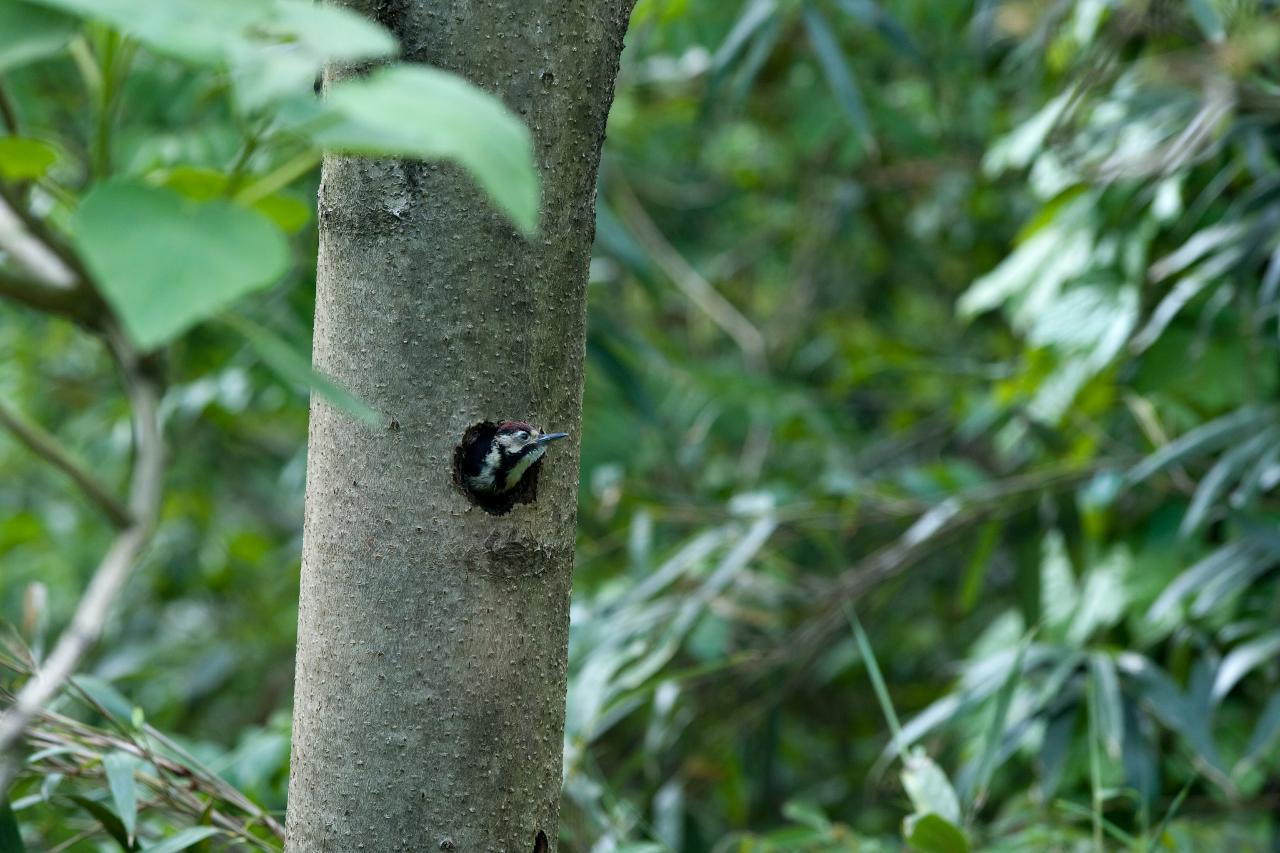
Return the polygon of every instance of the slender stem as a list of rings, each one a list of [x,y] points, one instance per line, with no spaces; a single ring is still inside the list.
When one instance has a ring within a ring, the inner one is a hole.
[[[122,372],[123,383],[133,411],[135,453],[128,509],[134,523],[120,531],[95,572],[76,609],[70,626],[63,632],[43,666],[26,683],[0,721],[0,797],[8,791],[21,765],[10,755],[34,716],[55,696],[101,633],[113,602],[152,537],[157,521],[163,492],[164,450],[158,415],[159,388],[143,368],[137,355],[119,330],[107,328],[107,341]]]
[[[19,135],[20,126],[15,108],[2,82],[0,82],[0,121],[2,121],[7,133],[14,136]]]
[[[258,149],[270,123],[264,123],[257,129],[249,130],[244,144],[228,172],[228,178],[224,193],[229,198],[234,198],[239,191],[245,177],[251,159]]]
[[[58,442],[56,438],[38,425],[27,420],[0,400],[0,426],[7,430],[22,444],[71,478],[90,500],[102,510],[116,527],[122,529],[130,527],[133,521],[129,512],[105,486],[100,482]]]
[[[87,305],[79,298],[75,292],[49,286],[30,278],[0,267],[0,296],[42,311],[58,314],[77,319],[81,318]]]
[[[32,214],[22,203],[17,193],[0,181],[0,226],[0,246],[14,256],[15,261],[23,264],[25,255],[39,255],[39,264],[47,268],[48,276],[42,275],[39,270],[31,270],[32,274],[44,279],[46,284],[69,289],[87,289],[87,283],[91,277],[74,250],[39,218]]]
[[[754,374],[763,374],[766,368],[766,346],[764,337],[756,326],[731,303],[673,247],[650,217],[639,200],[624,181],[618,181],[615,199],[627,223],[657,263],[680,291],[740,348],[745,366]]]
[[[70,291],[75,288],[77,277],[75,271],[54,251],[31,230],[20,206],[9,199],[7,193],[0,193],[0,247],[34,279],[48,287]]]
[[[1091,797],[1091,805],[1090,809],[1094,849],[1099,853],[1104,853],[1102,826],[1102,812],[1103,806],[1100,751],[1098,742],[1096,697],[1096,690],[1092,681],[1086,683],[1086,701]]]
[[[119,35],[113,30],[109,30],[104,34],[100,63],[100,71],[101,85],[98,91],[99,96],[92,150],[92,172],[96,180],[102,180],[109,176],[111,169],[110,137],[115,89],[114,68],[120,41]]]
[[[236,194],[236,200],[241,204],[250,205],[282,189],[317,166],[322,161],[322,154],[319,150],[309,149],[282,164]]]

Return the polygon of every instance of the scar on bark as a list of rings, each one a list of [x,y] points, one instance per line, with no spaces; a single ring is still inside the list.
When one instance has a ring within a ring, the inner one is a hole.
[[[534,463],[514,487],[503,493],[489,495],[473,492],[464,484],[463,469],[468,452],[478,443],[489,444],[497,432],[498,424],[490,421],[481,421],[468,427],[454,452],[452,470],[453,483],[472,504],[493,515],[504,515],[517,505],[533,503],[537,497],[538,477],[542,463],[541,458]]]

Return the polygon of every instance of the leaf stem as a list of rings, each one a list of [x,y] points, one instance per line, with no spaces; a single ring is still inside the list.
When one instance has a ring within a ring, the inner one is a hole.
[[[236,201],[244,205],[251,205],[282,189],[317,166],[322,161],[322,152],[316,149],[307,149],[284,163],[235,194]]]
[[[16,111],[2,81],[0,81],[0,118],[8,134],[16,136],[19,134],[20,127]]]
[[[158,411],[160,389],[120,330],[109,327],[104,333],[110,349],[121,369],[123,384],[132,406],[135,450],[128,509],[133,522],[120,531],[100,563],[76,608],[71,624],[62,633],[48,658],[27,682],[0,719],[0,797],[6,795],[20,767],[12,753],[33,718],[54,698],[100,635],[113,603],[155,532],[163,495],[164,447]]]
[[[91,502],[98,506],[116,527],[121,529],[129,527],[133,522],[131,514],[104,485],[100,482],[58,442],[56,438],[38,425],[27,420],[0,400],[0,426],[7,430],[23,445],[71,478]]]

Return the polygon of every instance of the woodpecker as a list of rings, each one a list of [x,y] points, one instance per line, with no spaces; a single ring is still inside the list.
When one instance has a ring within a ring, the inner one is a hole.
[[[568,433],[561,432],[545,433],[523,421],[506,421],[477,434],[465,450],[461,466],[462,484],[473,494],[481,496],[501,496],[516,487],[528,471],[543,455],[551,442],[567,437]]]

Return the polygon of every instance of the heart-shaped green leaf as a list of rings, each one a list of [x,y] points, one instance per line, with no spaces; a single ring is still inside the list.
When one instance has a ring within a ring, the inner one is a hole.
[[[224,200],[194,201],[171,191],[126,180],[114,180],[96,186],[84,200],[73,222],[74,238],[99,286],[136,344],[144,350],[153,350],[247,294],[272,284],[284,271],[288,261],[287,245],[281,233],[265,217]]]

